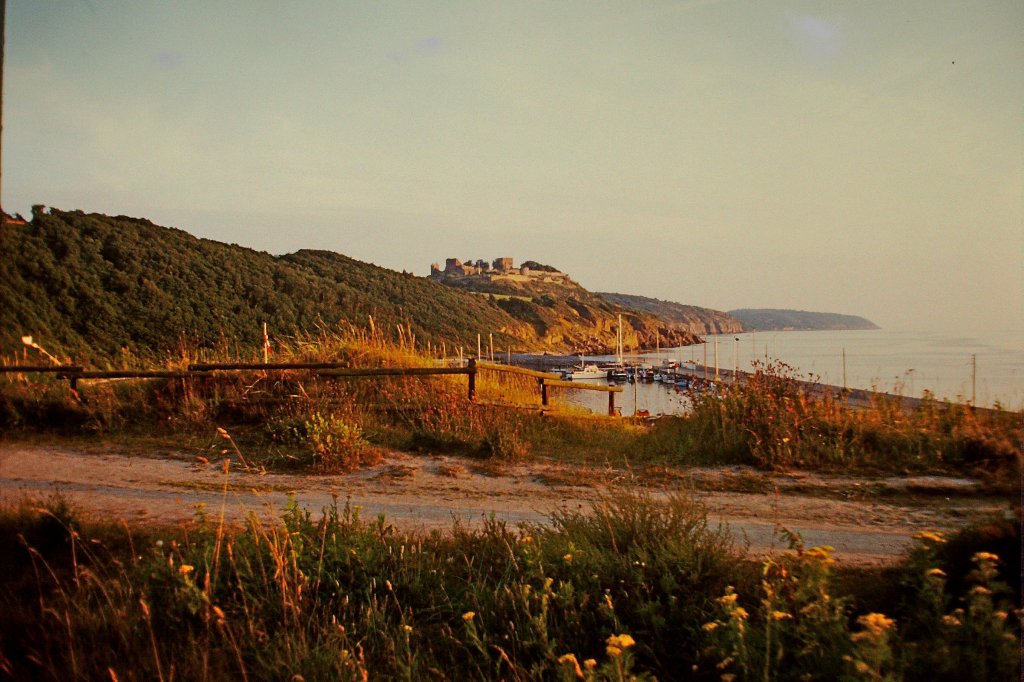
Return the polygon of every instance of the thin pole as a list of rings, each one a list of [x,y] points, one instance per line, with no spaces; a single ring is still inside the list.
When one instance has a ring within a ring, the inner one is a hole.
[[[704,375],[704,379],[707,380],[708,378],[708,369],[707,344],[706,339],[703,344],[704,357],[703,362]]]
[[[482,334],[478,333],[478,343],[477,356],[478,358],[482,357],[481,339],[481,335]]]
[[[844,391],[847,390],[847,372],[846,361],[845,346],[842,349],[842,361],[843,383],[843,387]]]
[[[489,333],[489,356],[492,363],[494,362],[494,356],[493,337],[493,333]]]
[[[739,338],[734,336],[734,364],[733,383],[735,383],[737,379],[738,375],[738,356]]]
[[[972,399],[971,403],[972,407],[976,407],[976,371],[977,367],[976,360],[976,354],[972,354]]]
[[[716,335],[715,339],[714,352],[715,375],[716,381],[719,377],[719,370],[718,347],[718,338]]]
[[[5,43],[6,21],[6,0],[0,0],[0,150],[2,150],[2,128],[3,92],[3,81],[4,61]],[[0,220],[2,220],[2,168],[0,168]],[[2,158],[2,151],[0,151],[0,158]]]

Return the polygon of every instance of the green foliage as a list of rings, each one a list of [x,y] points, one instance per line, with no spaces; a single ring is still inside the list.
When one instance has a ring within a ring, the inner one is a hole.
[[[665,420],[646,435],[639,458],[690,464],[732,463],[753,465],[765,469],[794,467],[838,470],[859,467],[906,471],[969,470],[994,476],[1016,471],[1021,428],[1017,415],[995,411],[975,411],[965,406],[923,399],[911,411],[898,400],[879,395],[865,408],[852,407],[826,389],[798,379],[792,367],[776,362],[758,367],[745,381],[693,396],[693,411],[684,417]]]
[[[0,248],[6,256],[0,263],[0,324],[9,334],[0,339],[0,353],[19,352],[21,335],[31,334],[55,354],[93,363],[111,359],[123,348],[154,357],[193,347],[244,346],[256,357],[261,347],[262,325],[266,321],[274,337],[309,332],[347,320],[363,325],[372,315],[378,328],[393,333],[400,324],[422,344],[446,342],[453,353],[458,343],[469,347],[479,333],[494,332],[501,343],[535,339],[530,328],[484,300],[425,279],[402,274],[325,251],[303,251],[279,257],[232,245],[196,238],[180,230],[158,227],[147,220],[54,210],[36,212],[30,224],[0,229]]]
[[[403,535],[382,517],[365,522],[356,506],[332,504],[316,517],[292,500],[281,518],[251,517],[244,530],[232,529],[202,512],[187,530],[85,522],[59,498],[0,510],[0,675],[12,679],[287,679],[425,679],[731,679],[812,680],[853,679],[1018,680],[1020,614],[1001,591],[995,553],[974,552],[965,591],[951,592],[946,574],[936,567],[943,538],[924,532],[901,571],[908,609],[895,616],[851,610],[856,598],[835,595],[828,548],[804,549],[795,535],[789,551],[756,564],[745,562],[723,531],[709,528],[702,508],[683,496],[657,503],[643,494],[624,492],[588,510],[563,510],[547,524],[512,530],[492,517],[475,530],[456,525],[447,534]]]

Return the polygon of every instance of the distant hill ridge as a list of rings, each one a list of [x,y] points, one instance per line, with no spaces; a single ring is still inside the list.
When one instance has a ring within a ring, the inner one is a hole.
[[[737,333],[743,331],[743,326],[740,322],[724,312],[706,308],[640,296],[616,293],[600,292],[597,295],[623,307],[646,312],[656,315],[670,325],[700,335],[726,333]]]
[[[782,309],[737,309],[729,311],[729,314],[740,321],[746,331],[824,330],[861,330],[880,329],[877,325],[863,317],[843,314]]]

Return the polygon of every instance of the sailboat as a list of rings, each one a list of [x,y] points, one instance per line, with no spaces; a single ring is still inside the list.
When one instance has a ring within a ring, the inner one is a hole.
[[[568,374],[568,378],[575,380],[604,379],[607,377],[607,372],[599,367],[595,364],[585,364],[581,354],[579,365],[573,367]]]

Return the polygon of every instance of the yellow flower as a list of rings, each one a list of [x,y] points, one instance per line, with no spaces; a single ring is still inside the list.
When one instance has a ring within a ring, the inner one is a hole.
[[[186,575],[194,570],[194,566],[186,564],[182,564],[178,569],[180,574]]]
[[[972,595],[983,596],[987,596],[992,594],[991,590],[981,585],[977,585],[972,587],[969,593]]]
[[[780,620],[789,618],[791,619],[793,615],[787,612],[775,610],[771,612],[771,618],[775,620]]]
[[[568,653],[561,656],[557,659],[559,664],[571,664],[577,678],[583,679],[584,675],[577,659],[573,653]]]
[[[942,534],[940,533],[929,531],[921,531],[912,536],[916,539],[937,544],[945,543],[946,541]]]
[[[703,631],[707,632],[711,632],[719,627],[719,622],[707,622],[702,627]]]
[[[403,626],[403,630],[406,632],[412,632],[413,629],[412,626],[406,624],[406,625]]]
[[[568,553],[563,556],[563,560],[568,563],[571,563],[573,556],[571,553]]]
[[[893,626],[895,621],[880,613],[869,613],[859,617],[857,622],[863,626],[874,635],[879,635],[888,630]]]
[[[628,634],[616,635],[612,634],[607,640],[607,644],[611,646],[617,646],[623,648],[623,649],[631,647],[635,645],[635,640]]]
[[[738,595],[735,593],[729,593],[718,599],[719,603],[724,606],[734,603],[737,599]]]
[[[747,611],[742,607],[736,607],[733,613],[740,619],[746,619],[749,615]]]
[[[606,651],[609,656],[620,656],[623,650],[635,645],[635,641],[629,634],[616,635],[614,634],[608,637]]]
[[[473,620],[476,614],[472,611],[467,611],[462,615],[462,619],[467,622],[469,622]]]
[[[972,560],[977,563],[984,561],[992,561],[994,562],[999,560],[999,556],[995,554],[988,552],[979,552],[974,554]]]
[[[946,577],[946,573],[942,569],[938,568],[932,568],[926,572],[926,576],[933,577],[942,578]]]
[[[597,663],[595,659],[589,658],[584,661],[584,667],[588,670],[592,670],[597,667]]]

